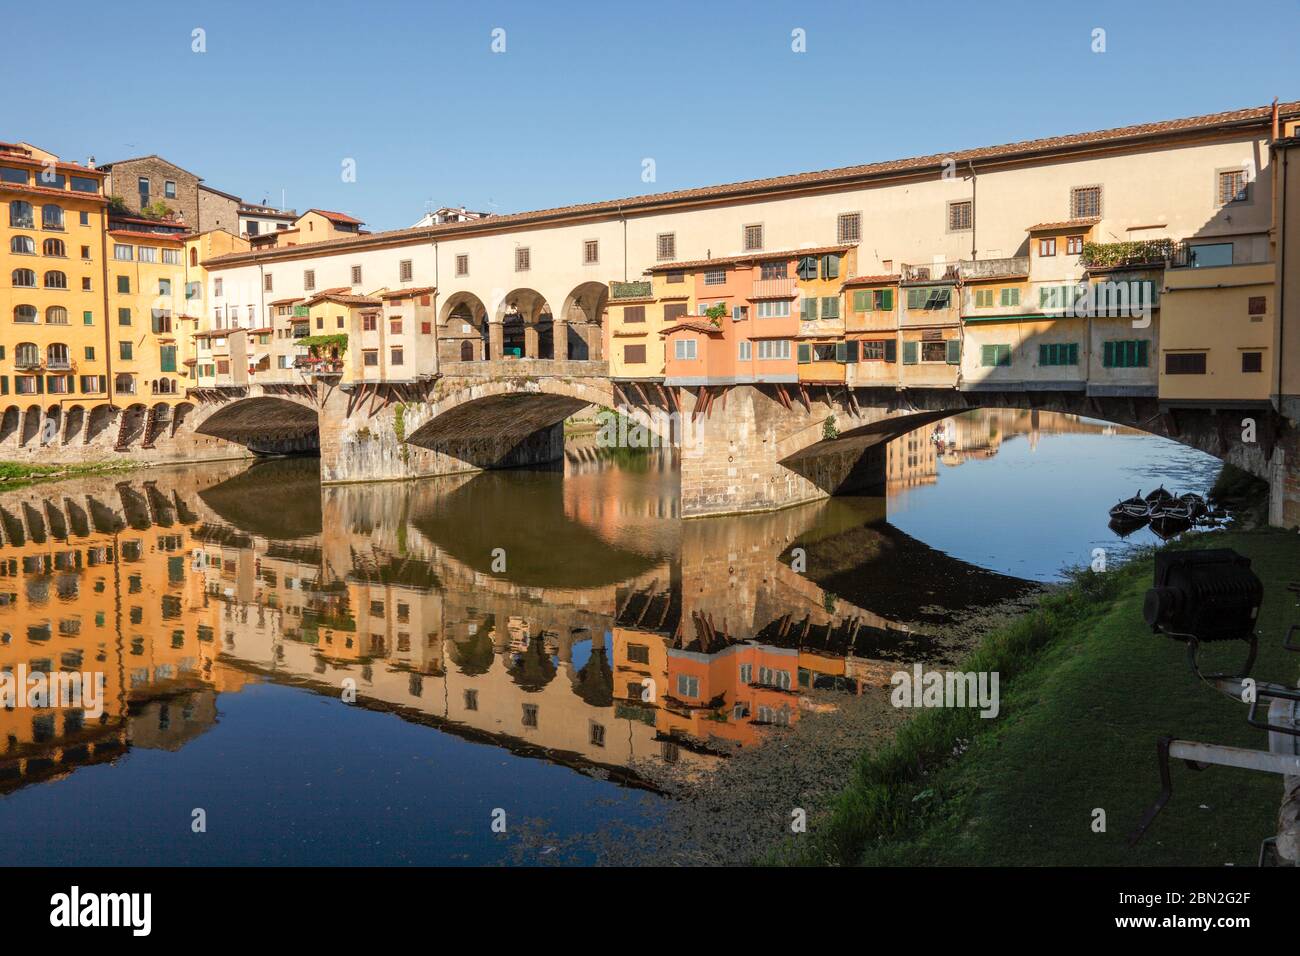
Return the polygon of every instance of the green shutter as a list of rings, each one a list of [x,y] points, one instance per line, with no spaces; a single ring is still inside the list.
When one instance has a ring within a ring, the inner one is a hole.
[[[839,301],[838,296],[829,296],[821,298],[821,318],[838,318],[839,314],[838,303]]]
[[[855,312],[865,312],[872,311],[873,295],[869,290],[854,291],[853,306]]]
[[[996,364],[996,347],[993,345],[981,345],[981,366],[986,367],[990,367]]]
[[[1114,366],[1114,349],[1115,343],[1112,341],[1105,341],[1103,347],[1103,367],[1109,368]]]
[[[805,321],[811,321],[817,319],[817,306],[818,300],[815,298],[805,298],[801,300],[801,319]]]
[[[811,362],[811,346],[806,343],[799,343],[797,351],[797,360],[798,364],[807,364]]]
[[[890,339],[885,342],[885,361],[892,363],[897,361],[897,340]]]
[[[847,343],[843,342],[839,342],[835,344],[835,360],[840,363],[846,363],[848,360],[848,352]]]
[[[1076,343],[1072,343],[1067,346],[1067,360],[1065,364],[1076,367],[1079,363],[1079,345]]]
[[[1039,351],[1039,366],[1045,366],[1051,364],[1051,351],[1048,344],[1040,344]]]
[[[854,363],[858,362],[860,353],[859,342],[855,340],[844,342],[845,350],[845,361],[849,363]]]
[[[946,353],[947,364],[959,364],[960,360],[961,348],[960,340],[956,339],[951,339],[946,342],[947,355]]]
[[[879,294],[882,296],[881,310],[885,311],[892,311],[894,308],[894,292],[891,288],[885,290],[881,290]]]
[[[162,372],[176,372],[176,346],[162,346],[160,349],[160,367]]]
[[[998,366],[1009,367],[1012,363],[1012,357],[1010,345],[1003,345],[999,347],[998,358]]]
[[[1147,367],[1149,363],[1149,357],[1148,352],[1149,344],[1148,340],[1138,340],[1137,345],[1137,365],[1140,367]]]
[[[905,341],[903,344],[903,364],[918,364],[918,359],[919,343],[915,341]]]
[[[823,279],[833,279],[838,278],[839,274],[840,256],[837,254],[827,254],[822,257],[822,267]]]

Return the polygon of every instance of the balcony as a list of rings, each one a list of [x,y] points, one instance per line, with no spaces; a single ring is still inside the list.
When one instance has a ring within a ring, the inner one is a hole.
[[[622,282],[614,281],[610,282],[610,301],[633,299],[650,298],[652,294],[652,285],[649,280],[639,281]]]
[[[1029,258],[1025,256],[978,260],[962,260],[959,264],[959,273],[962,279],[983,279],[1018,276],[1026,276],[1029,272]]]
[[[1147,267],[1164,267],[1175,255],[1178,247],[1184,245],[1171,239],[1148,240],[1106,243],[1084,242],[1079,262],[1086,269],[1093,271],[1116,268]]]
[[[764,299],[793,298],[796,292],[796,279],[792,276],[766,279],[754,279],[749,297],[751,300]]]
[[[902,283],[956,282],[960,279],[962,262],[940,262],[924,264],[901,264]]]

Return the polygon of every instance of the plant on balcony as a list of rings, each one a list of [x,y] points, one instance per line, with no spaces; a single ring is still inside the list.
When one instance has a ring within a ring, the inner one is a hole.
[[[721,320],[727,314],[728,308],[724,303],[716,303],[705,311],[705,315],[715,327],[721,327]]]
[[[1143,240],[1107,243],[1084,242],[1081,253],[1081,262],[1085,267],[1096,268],[1109,268],[1163,262],[1171,258],[1174,252],[1174,242],[1170,239]]]
[[[309,336],[296,339],[295,344],[310,349],[313,355],[320,357],[320,350],[337,350],[337,356],[342,357],[346,352],[349,336],[345,333]]]
[[[611,289],[610,294],[613,299],[644,298],[650,297],[652,293],[650,281],[631,281],[621,282],[615,281],[610,283]]]

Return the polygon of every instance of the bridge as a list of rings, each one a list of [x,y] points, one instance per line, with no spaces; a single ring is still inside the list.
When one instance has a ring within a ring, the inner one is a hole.
[[[870,493],[883,488],[887,441],[946,417],[976,408],[1038,409],[1089,417],[1139,429],[1195,447],[1271,482],[1274,524],[1300,524],[1300,431],[1273,411],[1166,407],[1153,396],[1098,397],[1085,391],[1018,388],[972,391],[943,387],[749,384],[687,387],[612,380],[599,359],[506,359],[441,363],[439,375],[412,382],[346,381],[330,378],[195,390],[178,406],[70,407],[55,420],[39,407],[9,406],[0,417],[0,457],[20,457],[24,450],[41,460],[94,460],[125,455],[152,461],[191,461],[262,455],[319,454],[321,481],[329,483],[416,478],[555,463],[564,456],[564,420],[587,407],[615,408],[643,430],[634,442],[670,444],[680,449],[682,517],[770,510],[837,494]]]

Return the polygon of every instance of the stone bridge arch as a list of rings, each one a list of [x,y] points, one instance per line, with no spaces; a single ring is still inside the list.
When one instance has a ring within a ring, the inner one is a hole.
[[[318,411],[314,404],[296,396],[260,395],[234,399],[217,405],[204,416],[201,410],[189,415],[190,421],[202,416],[194,425],[194,433],[213,437],[244,446],[256,454],[267,455],[305,453],[320,451],[320,427]]]

